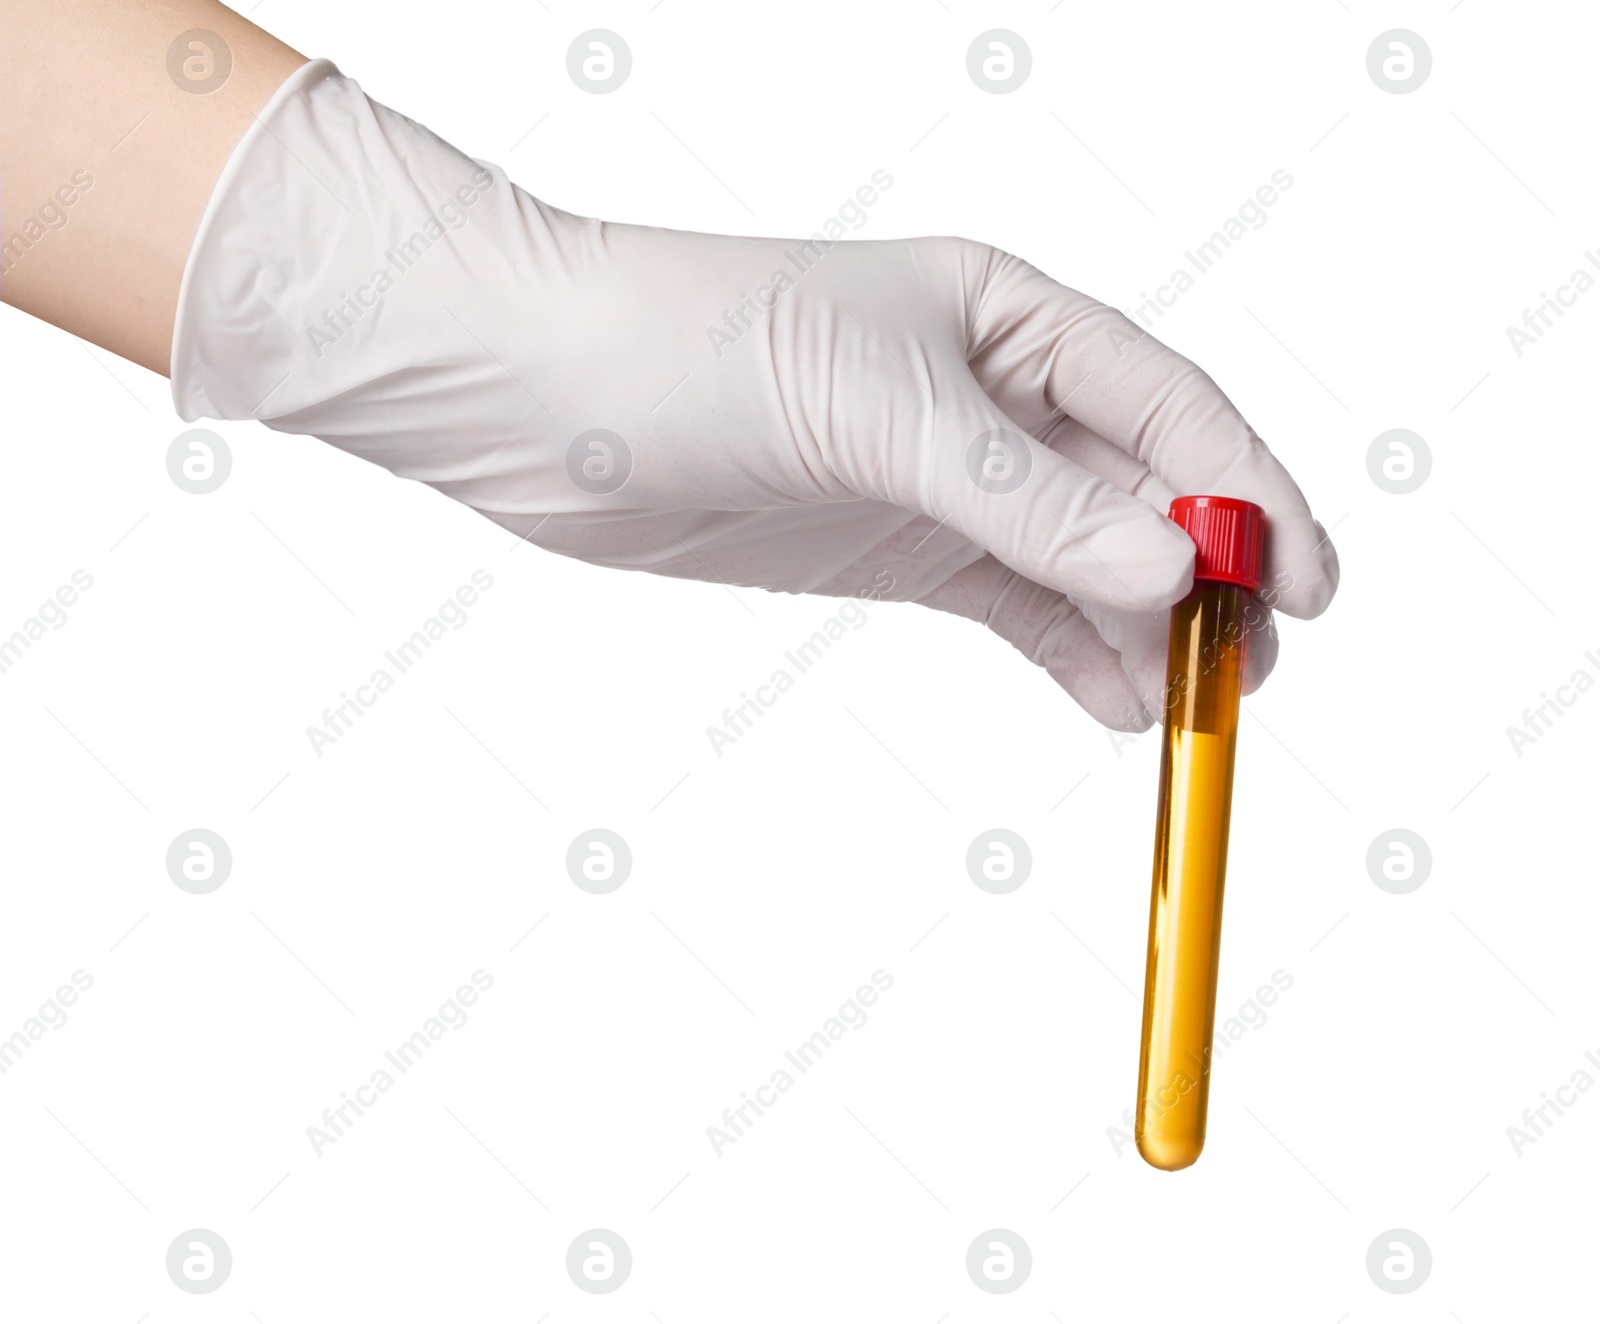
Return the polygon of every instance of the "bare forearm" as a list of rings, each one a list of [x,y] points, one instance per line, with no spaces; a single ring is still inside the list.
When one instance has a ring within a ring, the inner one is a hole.
[[[231,151],[261,106],[304,57],[214,0],[0,0],[0,275],[0,299],[162,374],[167,373],[173,322],[185,259],[207,199]]]

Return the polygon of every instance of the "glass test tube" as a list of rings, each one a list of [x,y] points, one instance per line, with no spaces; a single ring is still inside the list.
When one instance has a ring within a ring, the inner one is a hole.
[[[1194,590],[1171,610],[1168,666],[1135,1132],[1136,1146],[1147,1163],[1166,1171],[1194,1164],[1204,1145],[1236,733],[1246,648],[1248,598],[1259,586],[1266,523],[1260,507],[1227,498],[1200,496],[1175,499],[1168,514],[1197,542]]]

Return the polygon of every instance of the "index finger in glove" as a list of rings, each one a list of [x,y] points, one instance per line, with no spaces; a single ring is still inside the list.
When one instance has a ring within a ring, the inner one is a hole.
[[[1265,582],[1275,593],[1273,605],[1297,617],[1312,618],[1326,608],[1338,584],[1338,557],[1295,482],[1209,375],[1115,310],[1058,283],[1021,260],[993,250],[983,250],[982,267],[967,274],[980,288],[969,302],[969,359],[972,372],[999,407],[1039,435],[1061,414],[1069,414],[1143,464],[1174,492],[1225,495],[1259,504],[1269,517]]]

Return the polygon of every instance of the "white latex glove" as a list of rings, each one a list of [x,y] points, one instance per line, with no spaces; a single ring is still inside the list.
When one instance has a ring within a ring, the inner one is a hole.
[[[994,248],[955,238],[835,243],[726,237],[605,223],[557,211],[365,94],[324,60],[293,74],[235,150],[208,205],[185,272],[172,357],[173,396],[181,417],[257,418],[275,429],[312,435],[455,497],[540,546],[599,564],[785,591],[914,599],[979,620],[1030,656],[1101,722],[1130,730],[1147,727],[1164,683],[1166,611],[1191,585],[1193,545],[1163,514],[1173,495],[1200,491],[1256,501],[1271,519],[1263,597],[1298,617],[1320,613],[1337,586],[1337,557],[1297,487],[1211,380],[1119,314]],[[1271,668],[1277,641],[1267,615],[1251,646],[1251,686]]]

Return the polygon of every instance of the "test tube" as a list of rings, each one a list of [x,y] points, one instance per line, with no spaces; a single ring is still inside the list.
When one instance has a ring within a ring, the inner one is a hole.
[[[1148,1164],[1167,1171],[1188,1167],[1199,1157],[1205,1137],[1236,732],[1247,642],[1249,596],[1259,588],[1266,524],[1264,512],[1252,503],[1215,496],[1184,496],[1173,501],[1168,514],[1196,543],[1195,579],[1191,593],[1171,609],[1167,677],[1135,1131],[1136,1148]]]

